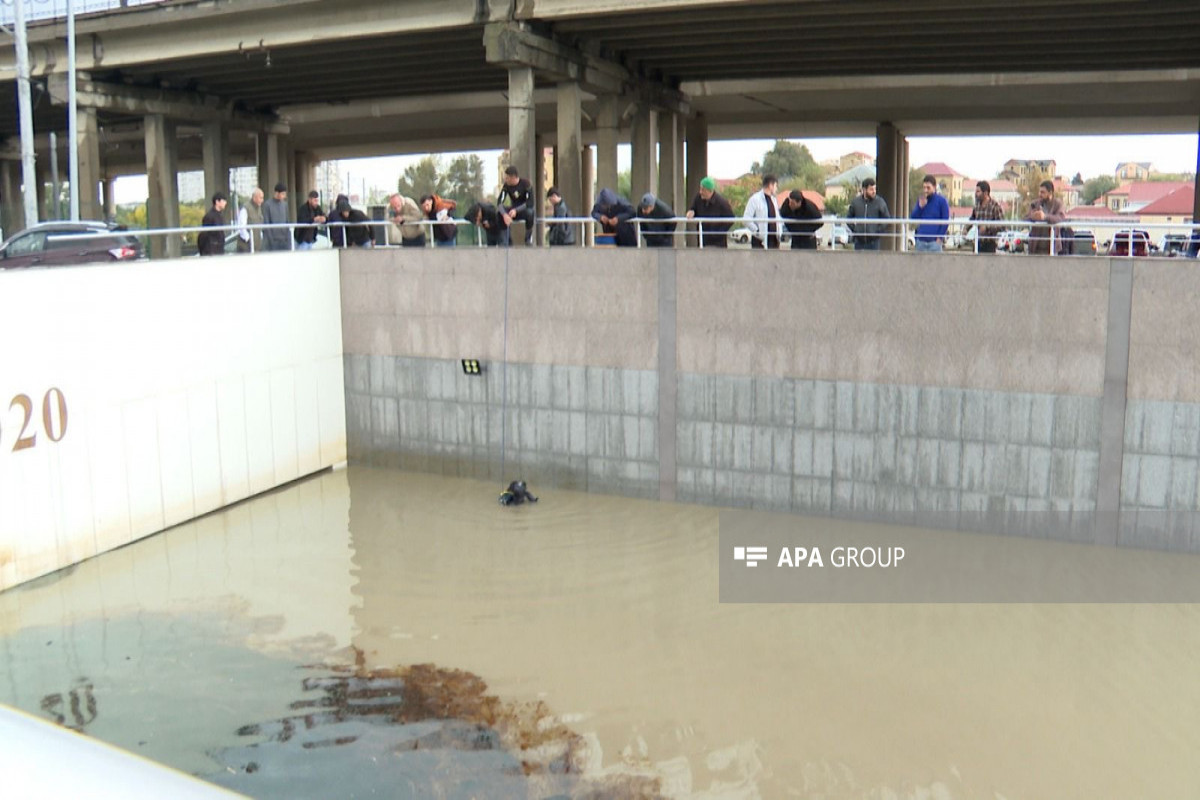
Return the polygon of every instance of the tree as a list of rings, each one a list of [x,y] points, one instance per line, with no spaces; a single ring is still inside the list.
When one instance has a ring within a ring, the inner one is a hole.
[[[846,190],[841,194],[829,196],[825,198],[825,212],[827,216],[834,216],[841,217],[845,216],[848,210],[851,198],[856,194],[856,190],[850,187],[846,187]]]
[[[626,170],[619,173],[618,177],[616,190],[617,194],[630,200],[631,203],[635,203],[639,198],[631,198],[632,187],[631,170]]]
[[[815,162],[807,146],[785,140],[777,140],[772,149],[765,154],[762,163],[756,162],[751,167],[751,173],[759,176],[770,173],[776,175],[782,183],[793,182],[801,188],[823,191],[825,179],[824,170]]]
[[[398,191],[405,196],[416,198],[426,194],[434,194],[443,195],[447,193],[448,185],[445,177],[441,172],[440,159],[431,155],[423,158],[418,162],[407,167],[398,182]]]
[[[1100,197],[1110,191],[1118,187],[1118,182],[1111,176],[1103,175],[1088,180],[1083,184],[1083,188],[1080,192],[1080,202],[1084,205],[1091,205]]]
[[[729,202],[736,216],[742,216],[750,196],[762,188],[761,174],[748,173],[732,183],[722,188],[721,192]]]
[[[1018,186],[1019,200],[1014,211],[1017,217],[1024,217],[1033,201],[1038,197],[1038,191],[1041,183],[1052,178],[1046,172],[1035,166],[1030,169],[1021,180]]]
[[[476,155],[460,155],[451,161],[446,172],[445,180],[447,184],[446,195],[458,204],[460,215],[465,213],[468,207],[477,200],[484,199],[484,162]]]

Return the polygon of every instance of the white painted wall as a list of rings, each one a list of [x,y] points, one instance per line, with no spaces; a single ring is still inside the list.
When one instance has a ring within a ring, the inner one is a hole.
[[[140,264],[0,272],[0,456],[0,590],[108,550],[345,460],[346,454],[338,260],[334,251],[152,261]],[[53,390],[59,389],[67,410],[65,431]],[[21,395],[27,396],[31,410],[27,424]]]

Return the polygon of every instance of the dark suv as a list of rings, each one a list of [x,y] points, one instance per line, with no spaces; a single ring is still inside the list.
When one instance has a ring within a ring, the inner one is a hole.
[[[0,268],[5,269],[44,266],[56,266],[133,260],[145,257],[143,247],[136,237],[124,232],[124,228],[94,221],[75,222],[49,222],[36,225],[16,234],[0,246]],[[109,234],[113,235],[84,239],[76,238],[82,235]]]

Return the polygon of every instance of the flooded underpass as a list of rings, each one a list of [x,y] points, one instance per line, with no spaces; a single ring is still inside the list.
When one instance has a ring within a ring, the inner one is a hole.
[[[254,797],[1007,798],[1183,797],[1200,795],[1200,776],[1192,765],[1200,740],[1200,606],[1074,604],[719,604],[718,599],[718,510],[546,489],[537,505],[503,509],[491,483],[352,466],[296,483],[0,595],[0,701]],[[820,530],[829,519],[796,518]]]

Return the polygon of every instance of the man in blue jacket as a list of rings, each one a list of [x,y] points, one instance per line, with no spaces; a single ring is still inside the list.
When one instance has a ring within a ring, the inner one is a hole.
[[[910,214],[910,218],[925,220],[944,220],[948,222],[950,215],[949,205],[945,198],[937,192],[936,180],[929,174],[923,178],[921,195]],[[947,223],[924,222],[916,228],[915,241],[916,252],[941,252],[947,229]]]

